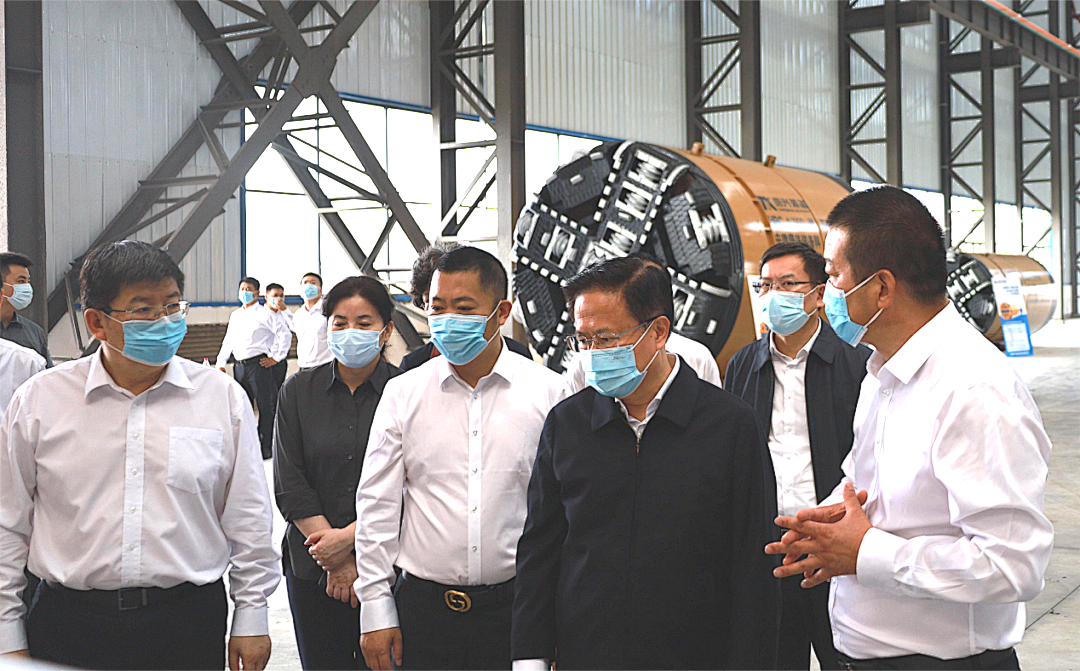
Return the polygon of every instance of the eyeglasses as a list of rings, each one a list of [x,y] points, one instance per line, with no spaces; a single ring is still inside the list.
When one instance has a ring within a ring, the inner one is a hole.
[[[813,285],[816,283],[809,281],[797,281],[787,280],[780,282],[773,282],[767,281],[756,281],[751,284],[752,289],[758,294],[762,294],[774,290],[789,292],[794,291],[797,286],[804,285]]]
[[[109,315],[120,314],[130,315],[130,319],[139,320],[154,320],[164,316],[171,316],[181,313],[186,316],[190,305],[188,301],[181,301],[162,306],[144,306],[128,310],[118,310],[106,308],[101,311]]]
[[[566,341],[571,350],[575,352],[594,349],[607,349],[617,346],[621,338],[643,326],[647,327],[659,317],[655,317],[645,322],[643,322],[630,329],[619,334],[603,333],[597,334],[591,338],[587,338],[577,335],[567,336]]]

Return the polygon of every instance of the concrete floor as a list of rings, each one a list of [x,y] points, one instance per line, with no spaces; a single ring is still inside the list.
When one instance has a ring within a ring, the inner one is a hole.
[[[1054,670],[1080,670],[1080,484],[1080,385],[1080,319],[1065,323],[1053,322],[1033,336],[1035,356],[1011,359],[1030,388],[1040,409],[1046,429],[1053,443],[1045,509],[1056,530],[1055,546],[1046,575],[1045,589],[1027,608],[1028,629],[1017,653],[1025,669]],[[273,651],[269,669],[300,671],[300,665],[285,586],[284,581],[270,600],[270,631],[273,642]],[[275,509],[274,538],[279,541],[286,525]],[[272,483],[271,462],[266,462],[267,480]]]

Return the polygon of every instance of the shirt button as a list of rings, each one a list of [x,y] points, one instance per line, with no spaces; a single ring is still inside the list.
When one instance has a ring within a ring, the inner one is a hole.
[[[136,547],[134,544],[130,544],[129,546],[129,550],[134,551]]]
[[[792,455],[789,455],[785,456],[785,459],[789,461],[792,459]]]
[[[139,434],[137,433],[133,433],[132,436],[133,439],[137,439],[139,438]]]
[[[130,509],[131,514],[136,512],[136,507],[132,506]]]
[[[348,428],[349,430],[353,430],[353,425],[349,425]]]
[[[472,471],[473,474],[477,473],[478,469],[477,468],[473,468]]]
[[[352,460],[354,459],[354,455],[348,455],[347,458],[348,460]]]
[[[890,395],[890,390],[886,389],[885,389],[883,390],[882,391],[882,396],[887,397]]]
[[[476,512],[477,511],[477,507],[475,506],[472,507],[472,512]]]
[[[473,436],[477,436],[479,432],[474,430],[472,433]]]
[[[471,550],[472,550],[473,553],[476,553],[477,551],[477,546],[472,546]]]
[[[131,471],[132,476],[133,475],[137,475],[138,472],[137,469],[133,468]]]

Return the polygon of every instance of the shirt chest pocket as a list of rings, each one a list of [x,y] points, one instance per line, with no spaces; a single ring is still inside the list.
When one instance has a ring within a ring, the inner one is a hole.
[[[210,490],[215,484],[220,466],[223,447],[223,432],[217,430],[181,427],[172,427],[170,431],[167,485],[194,494]]]

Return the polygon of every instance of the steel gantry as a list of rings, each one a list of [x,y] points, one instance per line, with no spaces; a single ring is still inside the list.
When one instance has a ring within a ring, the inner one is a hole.
[[[514,0],[430,0],[431,67],[430,88],[433,122],[440,167],[440,238],[455,238],[495,186],[498,206],[497,234],[499,258],[509,263],[511,234],[518,214],[525,205],[525,52],[524,3]],[[463,142],[456,141],[455,123],[460,111],[476,116],[490,131],[491,139]],[[463,190],[457,181],[457,152],[484,150],[487,158]],[[466,108],[459,111],[459,98]]]
[[[429,243],[330,82],[338,56],[376,5],[378,0],[354,0],[342,14],[324,0],[296,0],[287,8],[278,0],[260,0],[258,9],[237,0],[221,0],[253,20],[224,28],[215,27],[197,0],[175,0],[179,9],[223,75],[212,100],[202,108],[192,124],[89,248],[129,237],[174,212],[187,211],[180,225],[156,242],[179,263],[214,219],[219,216],[253,165],[269,146],[277,149],[336,238],[361,272],[375,274],[372,263],[395,225],[400,227],[418,251]],[[312,96],[317,97],[327,111],[313,116],[329,118],[343,135],[365,175],[375,187],[374,192],[354,184],[299,156],[292,142],[297,139],[284,128],[288,122],[308,120],[295,114],[302,101]],[[365,253],[335,210],[334,200],[322,191],[314,172],[350,187],[360,197],[385,206],[391,212],[373,248]],[[50,329],[67,312],[73,312],[80,257],[49,297]],[[180,177],[180,172],[204,145],[219,169],[216,175]],[[245,143],[230,157],[217,136],[225,128],[246,125]],[[259,41],[245,58],[236,60],[225,42],[254,39]],[[405,315],[395,315],[395,322],[411,347],[420,341]],[[327,22],[311,26],[303,23],[317,6],[323,7]],[[304,35],[327,33],[320,43],[309,45]],[[268,65],[270,69],[261,92],[255,86]],[[173,190],[200,187],[187,195],[173,195]],[[244,119],[245,110],[255,121]]]
[[[1074,90],[1073,97],[1068,99],[1066,123],[1068,140],[1067,145],[1067,169],[1068,209],[1061,237],[1062,245],[1063,280],[1068,277],[1072,295],[1063,296],[1063,313],[1071,317],[1080,317],[1080,291],[1077,286],[1080,281],[1080,193],[1080,98]],[[1069,44],[1075,48],[1080,48],[1080,13],[1074,0],[1068,0],[1065,5],[1066,38]]]
[[[687,146],[707,140],[706,149],[730,156],[756,160],[762,160],[761,84],[761,4],[758,0],[689,0],[683,4],[686,52]],[[710,72],[704,76],[706,66]]]

